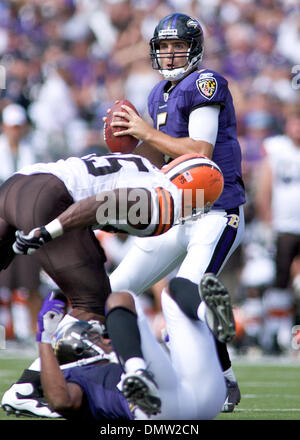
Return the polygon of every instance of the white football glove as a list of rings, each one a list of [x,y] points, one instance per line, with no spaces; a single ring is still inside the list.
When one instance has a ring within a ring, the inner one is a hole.
[[[52,336],[56,330],[59,323],[62,319],[66,313],[67,299],[64,300],[64,298],[60,292],[58,299],[55,292],[50,292],[44,301],[41,309],[38,316],[38,329],[36,339],[39,342],[51,344]]]

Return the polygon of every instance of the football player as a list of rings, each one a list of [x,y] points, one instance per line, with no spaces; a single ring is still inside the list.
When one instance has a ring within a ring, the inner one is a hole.
[[[15,239],[15,229],[21,229],[26,232],[18,231],[14,248],[17,253],[29,254],[39,249],[36,255],[44,269],[69,299],[73,310],[66,318],[70,321],[77,319],[97,319],[104,323],[104,307],[105,301],[110,292],[109,282],[104,268],[105,256],[90,227],[100,222],[100,227],[107,227],[138,235],[156,235],[164,233],[182,216],[182,208],[188,208],[187,212],[193,214],[195,209],[207,210],[219,196],[223,187],[223,177],[218,167],[211,161],[196,154],[189,155],[182,157],[176,167],[176,177],[167,168],[164,174],[147,160],[139,156],[114,154],[100,157],[92,155],[81,158],[71,158],[48,164],[41,163],[22,169],[7,181],[0,189],[0,213],[2,230],[1,253],[1,268],[5,268],[12,260],[14,255],[10,248]],[[3,396],[1,404],[16,410],[21,408],[36,415],[47,416],[47,408],[43,404],[38,390],[39,382],[39,359],[25,371],[20,379]],[[138,195],[143,201],[138,205],[138,209],[146,213],[142,219],[129,216]],[[196,195],[199,188],[204,189],[204,195],[198,199]],[[184,188],[191,192],[191,197],[184,198]],[[112,201],[112,205],[118,200],[117,206],[107,206],[107,199]],[[99,220],[98,209],[105,206]],[[108,216],[104,215],[107,209]]]
[[[264,150],[265,156],[260,164],[257,176],[257,186],[258,190],[256,196],[257,216],[265,225],[267,230],[272,233],[274,238],[275,270],[276,276],[273,284],[263,293],[263,300],[265,313],[263,345],[267,352],[290,349],[290,339],[297,306],[297,290],[293,284],[293,278],[299,270],[297,266],[297,259],[300,255],[300,205],[295,201],[299,199],[300,187],[300,110],[299,104],[291,107],[286,118],[284,134],[269,137],[264,140]]]
[[[178,303],[184,309],[190,307],[190,301],[186,296],[186,290],[181,290],[181,281],[186,280],[194,285],[189,289],[195,293],[204,273],[209,272],[219,274],[231,255],[241,242],[244,230],[243,204],[245,203],[245,194],[241,171],[241,149],[237,139],[235,111],[227,80],[223,76],[209,68],[200,68],[204,45],[202,28],[197,20],[184,14],[174,13],[163,18],[158,24],[150,41],[150,54],[153,68],[159,71],[164,78],[152,90],[148,99],[148,109],[153,122],[152,127],[127,106],[123,106],[125,112],[114,112],[115,116],[122,116],[126,121],[114,121],[110,125],[124,128],[114,136],[132,135],[141,141],[135,153],[148,157],[156,164],[171,163],[182,154],[193,153],[202,154],[211,159],[220,167],[224,176],[224,191],[209,213],[195,222],[176,226],[160,237],[137,239],[121,263],[110,277],[112,291],[128,290],[140,294],[180,265],[173,287]],[[240,393],[225,343],[217,341],[218,353],[228,385],[228,394],[223,411],[231,412],[240,400]],[[194,314],[199,304],[200,298],[194,294]],[[128,273],[128,267],[133,268]]]
[[[55,414],[71,419],[150,419],[213,419],[221,411],[226,392],[226,386],[217,355],[214,339],[203,319],[191,321],[180,309],[174,300],[165,291],[162,296],[162,305],[170,341],[170,357],[157,341],[150,330],[147,319],[143,314],[139,301],[128,292],[117,292],[109,296],[106,305],[107,332],[112,342],[104,338],[103,328],[95,321],[77,321],[58,326],[64,314],[65,302],[51,292],[45,300],[39,314],[37,337],[41,362],[41,381],[46,400]],[[216,280],[213,274],[207,274],[206,282],[214,284]],[[208,295],[202,304],[203,311],[209,307]],[[220,321],[223,337],[227,334],[226,326],[222,326]]]
[[[66,299],[51,292],[44,301],[38,317],[38,328],[36,339],[38,343],[41,363],[41,380],[43,392],[46,400],[52,410],[52,417],[63,417],[76,420],[133,419],[133,414],[126,399],[117,387],[123,371],[112,349],[110,342],[104,334],[104,327],[97,321],[83,321],[69,322],[56,331],[59,323],[64,316]],[[11,410],[5,404],[4,409]],[[52,337],[56,330],[55,338]]]
[[[79,228],[96,225],[101,229],[122,232],[138,236],[156,236],[165,233],[175,224],[181,222],[192,221],[198,216],[209,211],[223,191],[223,177],[221,171],[214,162],[198,154],[186,154],[177,159],[172,166],[166,166],[162,171],[152,166],[148,160],[134,155],[117,155],[103,158],[100,163],[106,172],[100,172],[101,166],[97,167],[95,182],[90,182],[91,186],[88,191],[92,195],[73,204],[47,225],[35,228],[26,235],[23,231],[16,231],[16,241],[13,245],[13,249],[16,254],[31,254],[46,243],[61,236],[66,233]],[[114,164],[125,163],[125,169],[122,173],[120,166],[109,172],[114,174],[113,178],[108,178],[108,168],[105,164],[105,160]],[[130,167],[126,170],[127,162],[133,163],[137,169]],[[97,162],[94,156],[90,162]]]

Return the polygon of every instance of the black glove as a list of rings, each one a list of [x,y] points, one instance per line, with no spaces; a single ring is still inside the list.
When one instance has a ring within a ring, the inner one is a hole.
[[[22,231],[16,231],[15,236],[16,236],[16,240],[13,245],[13,249],[16,254],[20,254],[31,255],[43,245],[48,242],[52,240],[51,236],[45,227],[46,226],[41,226],[43,227],[36,228],[31,231],[27,235]]]

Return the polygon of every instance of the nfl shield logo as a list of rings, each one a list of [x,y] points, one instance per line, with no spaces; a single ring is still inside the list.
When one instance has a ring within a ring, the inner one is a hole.
[[[211,100],[215,94],[217,90],[217,81],[212,77],[208,78],[202,79],[197,79],[196,84],[198,89],[201,95],[205,98]]]

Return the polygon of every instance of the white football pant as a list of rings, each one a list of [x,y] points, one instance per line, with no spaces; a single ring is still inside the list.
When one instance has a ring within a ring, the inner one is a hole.
[[[110,280],[112,291],[130,290],[136,294],[141,294],[180,265],[177,275],[198,284],[205,272],[211,272],[219,274],[228,259],[241,242],[244,231],[244,220],[243,207],[239,207],[239,216],[234,214],[228,215],[224,210],[212,211],[197,220],[174,226],[166,233],[156,237],[142,238],[137,238],[123,260],[110,276]]]
[[[162,405],[161,413],[151,419],[172,420],[188,420],[213,419],[220,413],[226,397],[226,388],[225,381],[217,355],[214,338],[204,321],[193,321],[186,317],[175,302],[164,290],[162,296],[162,307],[170,340],[170,349],[171,359],[166,353],[154,336],[150,329],[147,317],[143,314],[142,307],[139,303],[139,298],[135,298],[138,317],[138,323],[141,335],[142,349],[147,366],[153,374],[158,387]]]

